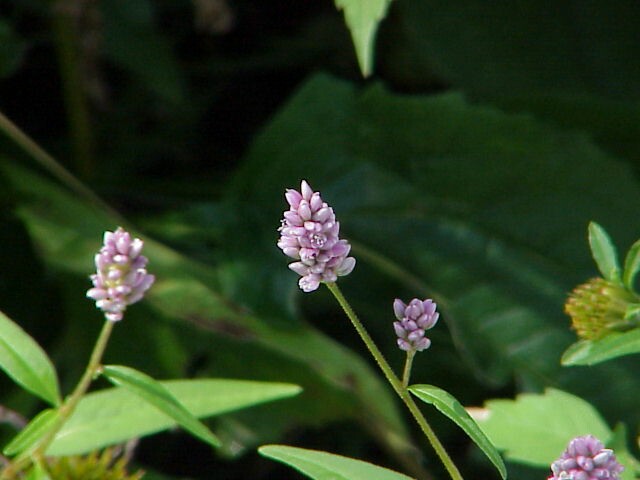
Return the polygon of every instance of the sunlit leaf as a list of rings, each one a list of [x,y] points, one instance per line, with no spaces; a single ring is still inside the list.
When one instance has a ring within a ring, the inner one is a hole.
[[[59,417],[59,410],[47,409],[39,413],[35,418],[12,439],[10,443],[3,448],[3,454],[12,456],[26,451],[35,446],[40,439],[50,430]]]
[[[420,384],[410,386],[409,391],[421,400],[436,407],[442,413],[458,425],[473,441],[485,454],[498,470],[502,478],[506,480],[507,474],[506,467],[498,451],[473,419],[459,402],[449,393],[435,386],[431,385]]]
[[[325,452],[281,445],[267,445],[259,448],[259,453],[265,456],[289,465],[314,480],[411,480],[408,476],[363,461]]]
[[[129,367],[114,365],[107,365],[102,368],[102,374],[117,386],[121,386],[135,394],[145,401],[152,405],[171,418],[184,428],[197,437],[213,446],[219,446],[220,442],[213,433],[190,412],[159,382],[145,374]]]
[[[610,439],[612,432],[594,407],[581,398],[559,390],[547,389],[544,395],[530,394],[521,394],[514,400],[495,399],[487,401],[485,405],[489,413],[478,423],[497,448],[504,451],[508,460],[547,468],[565,449],[569,441],[576,436],[591,434],[605,443]]]
[[[60,404],[60,396],[55,368],[43,349],[20,327],[0,311],[0,369],[4,370],[16,383],[53,405]]]
[[[86,395],[81,401],[73,414],[63,427],[48,450],[47,454],[59,456],[85,453],[134,438],[158,432],[175,426],[176,422],[154,406],[140,400],[139,396],[123,388],[113,388]],[[160,382],[167,390],[197,418],[204,418],[222,414],[262,403],[296,395],[302,390],[297,386],[288,384],[231,380],[203,379],[201,380],[181,380]]]
[[[612,332],[603,338],[596,340],[582,340],[573,344],[566,350],[562,356],[562,364],[566,366],[585,365],[595,365],[621,356],[640,353],[640,328],[635,329],[624,333]]]

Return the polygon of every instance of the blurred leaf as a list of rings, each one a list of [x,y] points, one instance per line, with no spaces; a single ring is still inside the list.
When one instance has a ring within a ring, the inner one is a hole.
[[[282,284],[270,281],[271,270],[268,260],[260,264],[260,274],[245,279],[253,283],[251,291],[242,291],[238,300],[226,297],[222,290],[221,271],[190,260],[171,249],[143,235],[145,242],[145,254],[150,260],[148,270],[156,275],[156,282],[145,298],[145,303],[165,317],[180,320],[220,338],[238,341],[243,349],[258,347],[270,352],[272,376],[282,372],[298,372],[296,380],[309,394],[284,419],[290,422],[316,423],[320,412],[323,419],[363,418],[363,411],[367,412],[365,425],[378,433],[376,438],[400,452],[409,452],[412,447],[390,390],[363,359],[312,327],[295,319],[287,308],[250,315],[245,304],[248,298],[268,298]],[[59,269],[85,276],[93,270],[92,259],[99,248],[103,230],[115,228],[119,221],[71,196],[56,186],[9,161],[0,162],[0,167],[24,198],[17,209],[46,262]],[[241,368],[244,377],[254,378],[252,365],[234,363]],[[265,281],[265,291],[256,283]],[[301,370],[306,373],[298,382]],[[240,242],[230,242],[232,247]],[[288,274],[285,266],[281,272]],[[277,380],[289,380],[280,376]],[[260,251],[255,248],[246,251]]]
[[[36,463],[29,471],[26,476],[26,480],[51,480],[49,475],[40,463]]]
[[[637,240],[630,248],[625,258],[623,278],[623,282],[627,289],[634,291],[634,281],[637,273],[640,268],[640,240]]]
[[[145,402],[141,402],[139,396],[121,388],[114,388],[88,394],[84,397],[71,417],[65,424],[46,453],[57,456],[81,454],[130,439],[158,432],[175,426],[175,422],[155,407]],[[297,395],[301,391],[298,386],[285,384],[231,380],[203,379],[201,380],[181,380],[160,382],[168,391],[196,417],[205,418],[270,401]]]
[[[57,409],[46,409],[37,414],[29,423],[26,427],[21,430],[11,441],[11,442],[3,448],[4,455],[12,456],[26,451],[34,447],[43,436],[53,425],[59,417],[59,413]]]
[[[589,234],[588,237],[592,255],[601,273],[606,280],[618,283],[620,282],[620,269],[617,257],[616,249],[607,233],[601,226],[594,222],[590,222],[588,229]]]
[[[13,30],[10,23],[0,17],[0,78],[9,76],[15,72],[19,67],[23,59],[25,51],[25,45],[23,40],[19,38]]]
[[[154,24],[153,11],[153,4],[147,0],[139,0],[135,2],[124,0],[101,0],[101,10],[104,22],[104,33],[105,55],[118,66],[127,70],[139,79],[149,90],[154,92],[166,100],[178,104],[184,99],[184,80],[180,69],[168,43],[158,31]]]
[[[574,339],[563,311],[567,290],[595,273],[592,261],[583,249],[585,228],[591,219],[606,218],[609,232],[622,243],[633,241],[640,224],[633,206],[640,193],[631,169],[602,151],[583,135],[559,130],[525,115],[509,115],[490,107],[468,103],[459,93],[430,96],[394,95],[377,84],[364,90],[325,76],[316,76],[305,85],[255,141],[244,165],[230,185],[229,197],[238,207],[238,223],[232,231],[251,234],[236,235],[229,254],[240,255],[250,251],[255,262],[269,263],[269,270],[281,269],[285,260],[272,253],[273,230],[286,203],[273,193],[295,185],[304,177],[333,206],[341,224],[341,235],[351,241],[360,266],[340,283],[351,304],[367,306],[373,314],[371,322],[381,339],[388,335],[387,314],[395,294],[390,290],[371,296],[371,271],[361,268],[366,263],[390,280],[389,289],[403,285],[408,294],[435,298],[442,310],[442,317],[466,363],[478,380],[498,388],[515,379],[519,388],[540,389],[551,382],[587,397],[610,416],[639,418],[631,393],[640,365],[629,362],[602,366],[590,373],[594,381],[606,381],[609,388],[595,391],[584,380],[584,373],[560,368],[559,355]],[[265,281],[257,291],[269,293],[287,309],[289,300],[285,284],[277,290]],[[434,356],[428,363],[430,371],[450,370],[450,364]],[[440,386],[447,389],[457,381],[449,377]],[[295,275],[288,272],[290,289],[295,290]]]
[[[486,401],[485,406],[489,411],[484,420],[478,422],[483,430],[498,448],[505,451],[505,455],[508,460],[528,464],[548,467],[565,449],[569,441],[574,437],[589,434],[593,435],[606,444],[611,437],[612,432],[595,409],[583,399],[557,389],[547,389],[544,395],[530,394],[522,394],[517,396],[516,400],[506,400],[498,399]]]
[[[457,399],[447,392],[433,385],[420,384],[410,386],[409,391],[424,402],[432,405],[459,426],[485,454],[498,470],[503,479],[507,479],[507,472],[506,467],[498,451]]]
[[[612,332],[603,338],[598,340],[582,340],[573,344],[566,350],[562,356],[562,364],[566,366],[589,365],[594,365],[625,355],[640,353],[640,328],[635,329],[624,333]]]
[[[220,442],[212,432],[203,424],[197,420],[191,412],[184,407],[163,385],[147,375],[129,367],[114,365],[105,365],[102,370],[102,374],[114,384],[130,391],[174,420],[182,427],[197,437],[215,447],[220,446]]]
[[[637,39],[637,27],[640,17],[636,2],[632,0],[617,0],[612,2],[582,1],[523,0],[516,3],[503,0],[488,2],[473,0],[450,2],[443,0],[408,0],[395,4],[393,12],[398,23],[387,39],[390,68],[416,82],[438,76],[446,83],[485,96],[499,97],[520,94],[546,94],[561,93],[570,95],[596,93],[616,98],[640,98],[640,69],[637,60],[640,56],[640,45]]]
[[[289,465],[307,476],[316,480],[411,480],[408,476],[362,461],[324,452],[280,445],[267,445],[259,448],[259,453],[265,456]]]
[[[640,472],[640,462],[630,452],[627,445],[627,430],[624,424],[618,424],[614,430],[613,436],[606,446],[614,450],[616,458],[620,464],[626,468],[624,470],[620,475],[621,480],[635,480]]]
[[[358,61],[362,74],[366,77],[370,75],[372,71],[373,65],[375,41],[375,37],[379,22],[384,18],[391,0],[335,0],[336,8],[343,10],[347,25],[351,32],[352,39],[356,50]]]
[[[0,312],[0,368],[4,371],[17,383],[34,394],[53,405],[57,405],[61,402],[55,368],[43,349],[19,326],[7,317],[4,313]]]

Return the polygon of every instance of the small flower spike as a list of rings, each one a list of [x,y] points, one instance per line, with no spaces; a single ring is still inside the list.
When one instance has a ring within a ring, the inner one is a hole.
[[[305,292],[310,292],[316,290],[322,282],[327,283],[335,282],[338,276],[343,276],[349,274],[355,266],[355,259],[348,256],[351,247],[347,241],[339,238],[339,226],[332,208],[322,200],[319,192],[314,192],[307,182],[303,179],[300,192],[289,188],[284,195],[290,206],[289,210],[284,212],[284,218],[281,226],[278,230],[281,235],[277,245],[286,255],[298,261],[289,264],[289,268],[300,275],[299,286]]]
[[[421,351],[430,347],[431,340],[425,337],[425,331],[435,326],[440,315],[436,311],[436,304],[430,298],[423,301],[416,298],[410,301],[408,305],[398,299],[394,301],[393,307],[395,315],[398,321],[393,324],[396,333],[398,337],[397,341],[399,348],[405,351]]]
[[[132,239],[130,234],[120,227],[114,232],[107,231],[104,235],[104,243],[100,251],[95,257],[96,273],[90,276],[94,287],[87,291],[87,297],[95,300],[97,308],[101,309],[105,314],[106,319],[114,322],[122,319],[127,306],[141,300],[145,293],[154,282],[155,277],[147,273],[146,266],[148,259],[142,255],[143,241],[137,238]]]
[[[620,465],[611,449],[605,449],[603,444],[598,439],[591,435],[573,438],[562,456],[551,465],[552,475],[547,480],[599,480],[603,479],[614,480],[619,480],[619,473],[623,471],[624,467]]]

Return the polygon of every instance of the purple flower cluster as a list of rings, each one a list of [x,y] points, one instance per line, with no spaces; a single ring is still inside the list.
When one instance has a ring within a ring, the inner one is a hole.
[[[87,297],[94,299],[97,307],[103,311],[107,320],[112,321],[120,321],[127,306],[140,300],[156,279],[153,275],[147,273],[146,266],[148,259],[142,255],[143,241],[137,238],[132,239],[130,234],[120,227],[114,232],[104,232],[104,243],[100,251],[95,257],[96,273],[90,276],[94,287],[88,290]]]
[[[591,435],[573,438],[562,456],[551,465],[552,475],[548,480],[600,480],[604,479],[615,480],[619,479],[619,473],[623,471],[624,467],[618,463],[613,451],[609,449],[605,449],[603,444],[598,439]]]
[[[396,333],[398,337],[397,341],[399,348],[405,351],[421,351],[426,349],[431,345],[431,340],[425,337],[425,331],[432,328],[436,323],[440,315],[436,311],[436,305],[430,298],[423,301],[416,298],[410,301],[408,305],[397,298],[394,302],[393,307],[395,315],[398,321],[393,324]]]
[[[307,182],[303,180],[301,184],[301,192],[289,188],[285,193],[285,197],[290,206],[289,210],[284,212],[284,218],[281,226],[278,230],[281,235],[277,245],[288,256],[297,260],[289,265],[289,268],[300,275],[299,286],[303,291],[308,292],[316,290],[322,282],[328,283],[335,282],[338,276],[343,276],[349,274],[355,266],[355,259],[348,256],[351,247],[347,241],[339,238],[339,226],[332,208],[322,200],[319,192],[314,192]]]

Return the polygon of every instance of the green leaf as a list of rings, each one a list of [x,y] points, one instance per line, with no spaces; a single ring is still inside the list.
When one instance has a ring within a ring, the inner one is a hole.
[[[588,237],[592,255],[601,273],[605,279],[614,282],[620,282],[620,268],[618,262],[616,250],[610,238],[606,232],[601,226],[594,222],[590,222],[588,229]]]
[[[213,433],[190,412],[159,382],[145,374],[129,367],[113,365],[103,366],[102,374],[117,386],[128,389],[173,419],[181,426],[197,437],[213,446],[220,446],[220,442]]]
[[[40,463],[36,463],[29,471],[26,476],[25,480],[51,480],[50,476]]]
[[[640,316],[640,304],[636,303],[631,304],[627,305],[624,316],[624,320],[632,320]]]
[[[616,425],[612,439],[608,442],[606,446],[614,451],[618,462],[625,467],[624,471],[620,474],[620,480],[637,480],[637,474],[640,474],[640,461],[633,456],[629,450],[627,444],[627,429],[624,424],[621,423]]]
[[[584,400],[568,393],[554,389],[547,389],[544,395],[530,394],[521,394],[514,400],[495,399],[486,402],[485,406],[488,411],[478,423],[497,448],[505,451],[505,456],[509,460],[534,466],[547,467],[562,453],[571,439],[577,436],[592,434],[604,443],[609,442],[612,432],[594,407]]]
[[[57,409],[47,409],[42,411],[23,429],[12,439],[10,443],[3,448],[3,454],[10,456],[19,454],[35,446],[43,436],[53,425],[59,417],[59,413]]]
[[[42,348],[19,326],[7,317],[4,313],[0,312],[0,369],[4,370],[14,381],[32,393],[53,405],[59,405],[61,401],[56,373],[52,363]]]
[[[628,289],[632,291],[634,290],[633,285],[636,275],[640,269],[640,240],[637,240],[630,248],[625,258],[623,277],[623,283]]]
[[[293,447],[281,445],[265,445],[258,449],[259,453],[264,456],[281,462],[294,468],[309,477],[316,480],[411,480],[408,476],[362,461],[321,451]]]
[[[498,470],[503,479],[507,479],[507,472],[503,461],[498,451],[473,419],[460,403],[449,393],[433,385],[417,384],[409,387],[410,392],[424,402],[432,405],[464,430],[473,441],[485,454]]]
[[[640,328],[635,329],[624,333],[613,332],[602,338],[597,340],[581,340],[569,346],[562,356],[561,363],[565,366],[592,365],[598,364],[621,356],[640,353]]]
[[[289,269],[273,266],[273,255],[263,254],[274,246],[268,233],[269,240],[245,249],[241,242],[224,242],[233,249],[240,245],[245,253],[260,255],[258,259],[249,262],[232,254],[221,254],[232,264],[251,266],[241,278],[253,286],[239,284],[237,292],[221,287],[221,278],[227,275],[224,264],[215,267],[194,261],[145,235],[145,254],[157,279],[141,306],[132,307],[131,314],[146,306],[172,321],[170,327],[181,334],[193,335],[200,339],[202,349],[214,347],[225,355],[209,366],[210,375],[258,378],[269,380],[275,378],[300,385],[314,393],[294,402],[294,407],[279,408],[279,419],[270,430],[264,430],[265,437],[273,438],[273,431],[347,418],[359,418],[363,410],[367,412],[370,424],[390,433],[375,439],[398,451],[409,452],[413,447],[392,393],[367,361],[354,352],[293,314],[293,309],[279,302],[292,300],[290,283],[281,281],[289,278]],[[18,215],[25,224],[47,266],[63,272],[70,272],[82,279],[94,268],[92,261],[105,229],[113,229],[120,221],[97,209],[84,199],[75,198],[59,186],[6,158],[0,164],[0,169],[10,180],[12,186],[26,201],[19,206]],[[254,357],[262,359],[255,364],[237,361],[238,348],[251,350]],[[264,425],[274,421],[272,413],[259,411],[256,423]],[[250,306],[255,315],[249,314],[245,306]],[[241,227],[241,238],[248,231]],[[150,321],[148,328],[156,328]]]
[[[387,10],[391,0],[335,0],[336,7],[344,12],[345,19],[354,43],[359,65],[362,73],[366,77],[372,73],[374,55],[375,37],[380,21],[386,16]]]
[[[145,402],[141,402],[139,396],[123,388],[112,388],[89,394],[82,399],[72,415],[62,428],[47,451],[48,455],[62,456],[82,454],[130,439],[155,433],[175,426],[176,422],[155,407]],[[171,394],[178,401],[196,417],[203,418],[222,414],[270,401],[296,396],[301,390],[299,386],[289,384],[232,380],[202,379],[200,380],[181,380],[160,382]]]
[[[19,67],[24,58],[24,54],[26,50],[26,46],[24,41],[16,35],[10,23],[0,18],[0,78],[9,76],[15,72]]]

